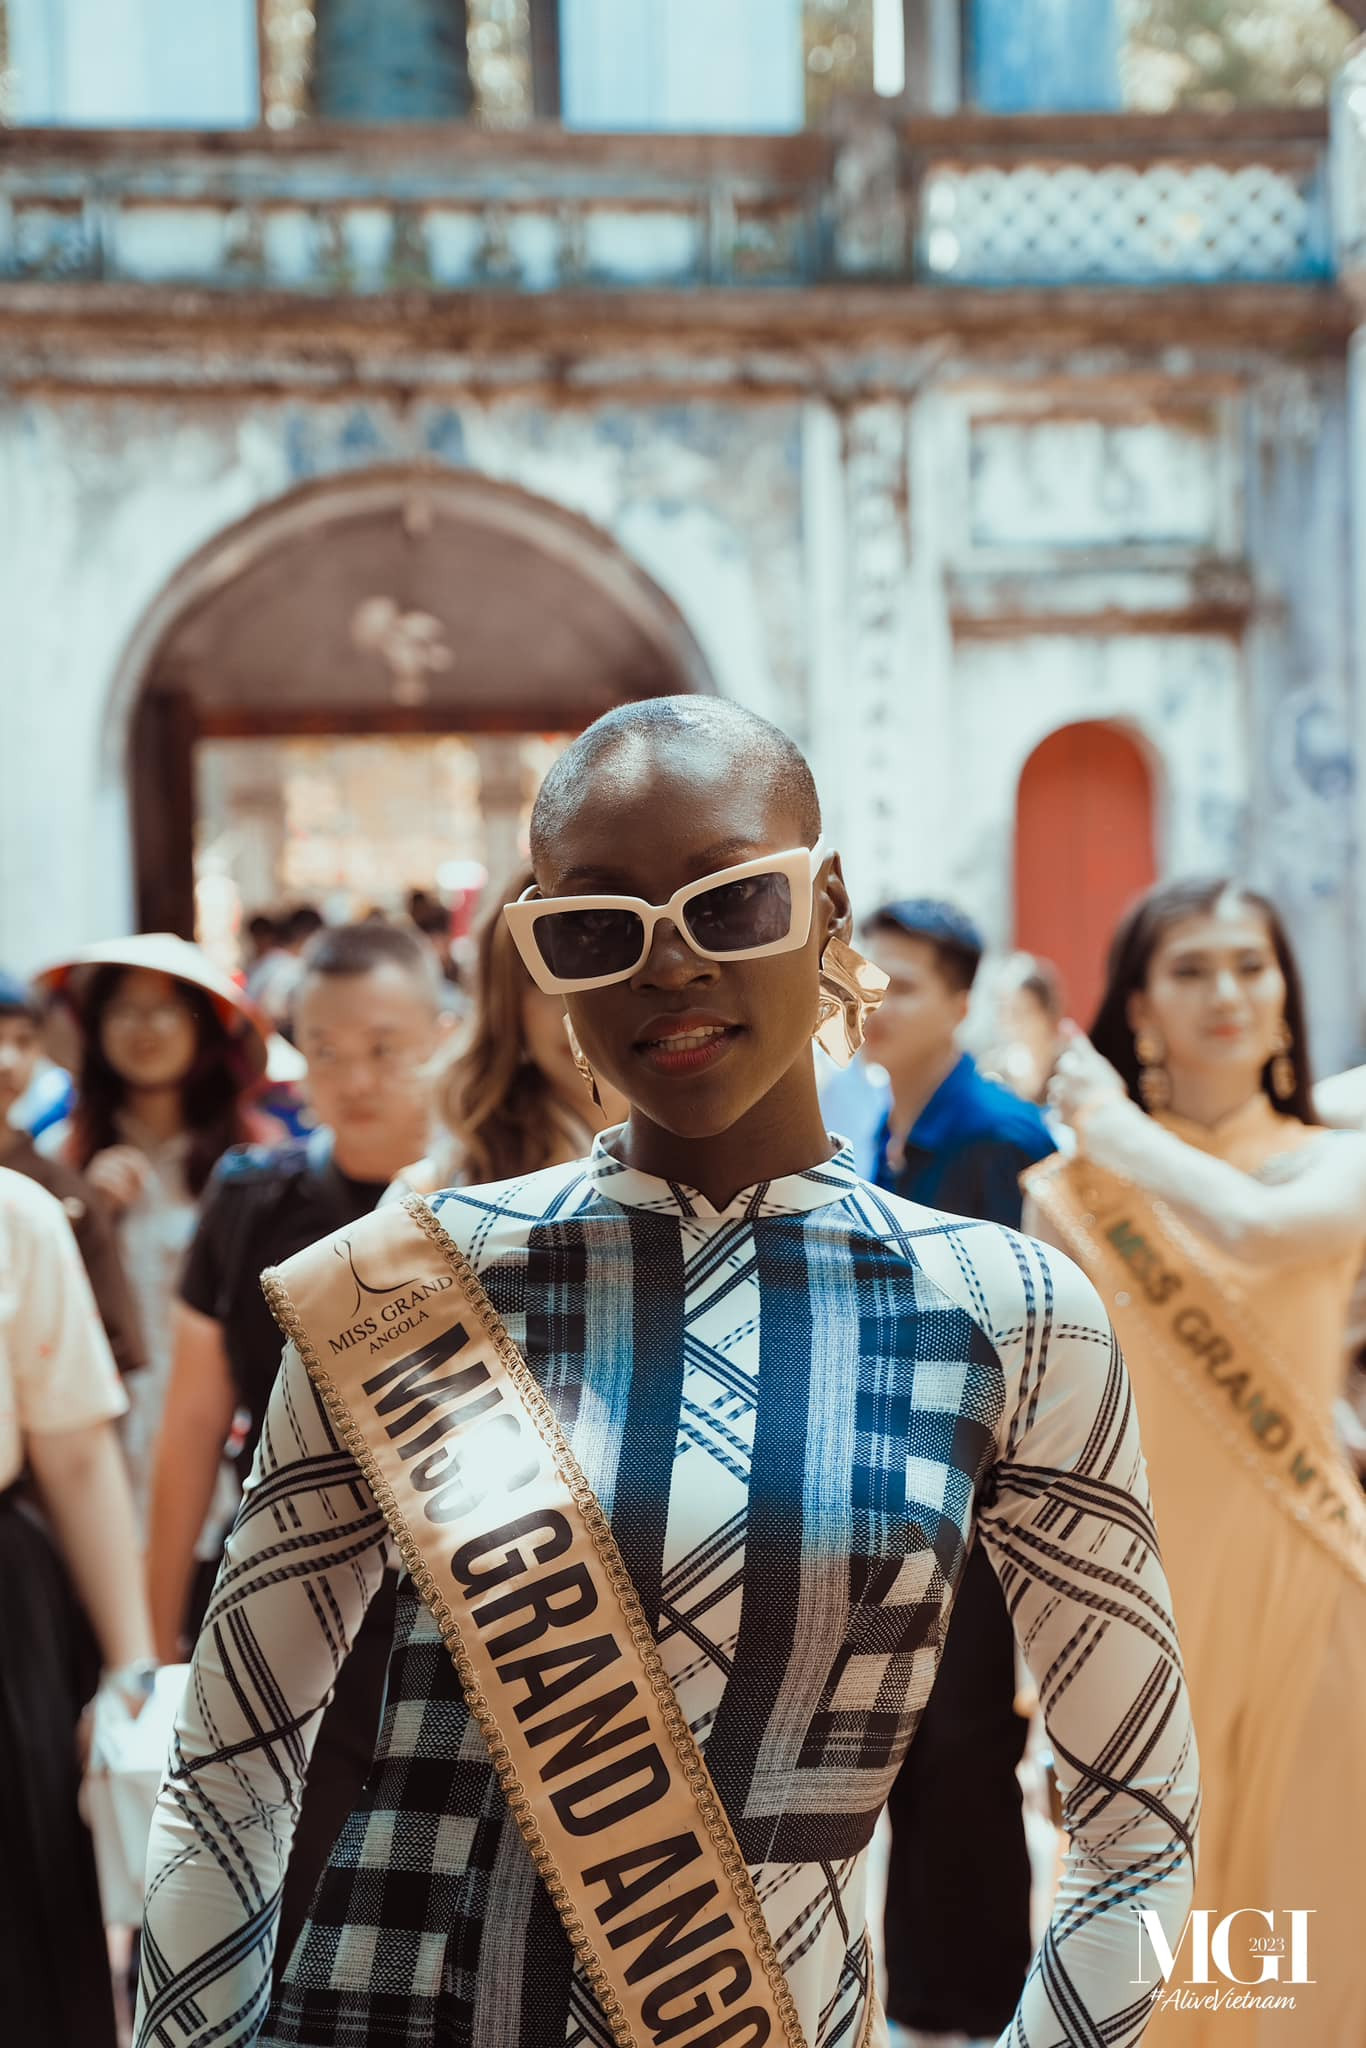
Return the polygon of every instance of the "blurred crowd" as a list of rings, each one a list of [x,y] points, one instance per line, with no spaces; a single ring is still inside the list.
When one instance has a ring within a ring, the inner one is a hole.
[[[29,1853],[0,1862],[0,1923],[37,1984],[65,1986],[59,2036],[37,2012],[15,2039],[108,2044],[115,2022],[90,1845],[78,1812],[79,1767],[71,1733],[100,1686],[135,1705],[192,1644],[259,1435],[280,1347],[257,1276],[382,1202],[388,1191],[507,1179],[579,1157],[626,1109],[608,1088],[590,1097],[573,1060],[561,1002],[533,986],[500,912],[531,880],[516,874],[467,938],[436,894],[414,889],[404,914],[330,926],[310,904],[248,921],[240,974],[227,975],[197,946],[166,934],[114,939],[47,966],[29,982],[0,975],[0,1586],[0,1626],[29,1653],[0,1680],[0,1739],[38,1756],[10,1831]],[[933,1207],[1020,1226],[1023,1174],[1075,1146],[1089,1098],[1071,1053],[1090,1054],[1051,963],[1020,954],[985,962],[982,936],[955,905],[904,898],[866,920],[861,943],[890,981],[856,1065],[826,1077],[827,1122],[850,1139],[865,1178]],[[931,1838],[942,1874],[947,1832],[962,1838],[983,1910],[1008,1933],[985,1958],[950,1939],[931,1946],[945,2019],[963,1982],[1008,2015],[1029,1955],[1028,1868],[1015,1781],[1029,1728],[1001,1593],[978,1547],[959,1604],[980,1620],[961,1623],[894,1802],[890,1897],[924,1885],[912,1843]],[[288,1957],[320,1870],[370,1765],[393,1624],[393,1582],[372,1607],[319,1734],[289,1871],[277,1956]],[[1294,981],[1287,940],[1268,908],[1225,884],[1152,914],[1152,942],[1124,999],[1133,1004],[1172,929],[1202,920],[1202,1001],[1227,1016],[1232,1053],[1253,980],[1276,966],[1276,1031]],[[1290,1043],[1243,1034],[1251,1085],[1322,1121],[1362,1122],[1359,1076],[1330,1082],[1312,1106],[1300,1009]],[[1172,1010],[1138,1045],[1133,1092],[1154,1113],[1194,1086],[1178,1066],[1206,1055]],[[1335,1411],[1343,1452],[1360,1463],[1366,1439],[1352,1406],[1362,1319],[1348,1316]],[[1219,936],[1225,904],[1240,905],[1252,929]],[[965,1827],[961,1788],[967,1772],[983,1805]],[[894,2009],[904,1947],[888,1944]],[[973,1708],[994,1687],[995,1732]],[[972,1724],[972,1768],[956,1753]]]

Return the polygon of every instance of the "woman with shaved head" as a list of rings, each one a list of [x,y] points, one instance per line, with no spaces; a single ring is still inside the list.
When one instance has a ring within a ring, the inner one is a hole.
[[[921,1209],[866,1184],[818,1111],[811,1039],[853,1049],[879,979],[850,949],[851,903],[805,761],[777,729],[731,705],[680,697],[614,710],[569,747],[545,781],[532,821],[533,885],[506,914],[530,973],[565,1005],[586,1084],[611,1083],[630,1108],[584,1160],[381,1213],[268,1278],[288,1344],[255,1470],[197,1651],[152,1839],[138,2043],[523,2048],[620,2042],[693,2048],[857,2048],[880,2037],[866,1920],[867,1846],[928,1695],[970,1542],[984,1543],[1046,1707],[1071,1843],[1054,1913],[1008,2038],[1011,2043],[1137,2043],[1158,1984],[1141,1982],[1138,1912],[1175,1949],[1191,1892],[1198,1787],[1195,1751],[1126,1372],[1096,1293],[1068,1259],[1005,1230]],[[317,1716],[393,1542],[406,1568],[379,1756],[272,2001],[269,1970],[280,1874]]]

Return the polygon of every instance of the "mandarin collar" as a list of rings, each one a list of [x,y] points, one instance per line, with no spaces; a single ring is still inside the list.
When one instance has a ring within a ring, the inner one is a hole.
[[[699,1190],[637,1170],[620,1159],[612,1148],[624,1128],[620,1126],[596,1134],[587,1164],[588,1176],[596,1192],[608,1201],[624,1206],[701,1221],[746,1221],[813,1211],[837,1202],[858,1185],[859,1179],[853,1151],[847,1140],[831,1136],[836,1149],[834,1156],[804,1170],[760,1182],[739,1191],[719,1210]]]

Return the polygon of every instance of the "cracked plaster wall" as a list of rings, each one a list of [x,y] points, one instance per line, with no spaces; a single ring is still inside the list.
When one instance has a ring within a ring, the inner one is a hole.
[[[1159,847],[1164,870],[1242,866],[1286,904],[1305,953],[1321,1059],[1331,1066],[1357,1054],[1361,1040],[1355,774],[1362,706],[1349,627],[1349,445],[1342,374],[1265,366],[1222,393],[1195,425],[1138,414],[1120,429],[1057,425],[1057,385],[933,378],[918,396],[833,405],[814,400],[577,403],[522,396],[489,400],[181,397],[24,399],[0,414],[0,496],[11,514],[0,580],[7,629],[0,754],[19,763],[0,823],[0,957],[19,967],[129,923],[131,886],[123,765],[132,682],[119,668],[138,622],[181,564],[232,523],[304,482],[381,463],[434,460],[514,484],[585,516],[613,538],[680,608],[722,691],[779,720],[809,747],[856,898],[937,888],[960,896],[997,942],[1008,942],[1014,795],[1023,761],[1049,732],[1076,719],[1110,718],[1142,735],[1160,786]],[[1006,638],[980,632],[1003,607],[1088,612],[1107,605],[1122,613],[1155,607],[1177,618],[1164,630],[1091,632],[1020,621]],[[1188,626],[1211,591],[1244,590],[1247,624],[1237,632]],[[1069,383],[1067,415],[1114,412],[1113,384]],[[1059,449],[1081,447],[1073,484],[1057,489]],[[1043,537],[1028,514],[1052,482]]]

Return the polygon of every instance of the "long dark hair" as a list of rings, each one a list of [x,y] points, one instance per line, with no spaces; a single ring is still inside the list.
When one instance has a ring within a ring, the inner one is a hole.
[[[1157,886],[1131,906],[1116,931],[1107,963],[1107,986],[1090,1032],[1091,1041],[1121,1074],[1132,1099],[1142,1105],[1135,1037],[1127,1017],[1130,997],[1146,988],[1153,954],[1173,925],[1192,916],[1211,913],[1222,898],[1232,896],[1263,913],[1285,985],[1285,1020],[1292,1038],[1291,1056],[1296,1083],[1289,1097],[1279,1098],[1272,1087],[1270,1059],[1262,1069],[1260,1086],[1278,1111],[1307,1123],[1319,1122],[1313,1103],[1302,981],[1286,929],[1276,907],[1267,897],[1232,878],[1190,878]]]
[[[518,1177],[585,1150],[591,1125],[573,1114],[549,1079],[526,1054],[521,1009],[530,981],[502,912],[502,902],[521,894],[534,878],[529,867],[515,875],[483,919],[478,935],[475,977],[475,1008],[468,1035],[447,1054],[437,1056],[436,1109],[459,1147],[461,1176],[470,1184]]]
[[[194,1019],[197,1047],[194,1063],[180,1085],[185,1126],[190,1138],[185,1174],[191,1195],[199,1196],[219,1158],[230,1146],[254,1141],[262,1129],[244,1101],[251,1081],[242,1053],[225,1028],[207,993],[190,983],[175,978],[176,993],[188,1006]],[[101,1043],[104,1014],[130,969],[116,964],[98,968],[78,1007],[83,1047],[68,1155],[72,1164],[82,1171],[99,1151],[120,1141],[116,1117],[127,1101],[128,1085],[106,1057]]]

